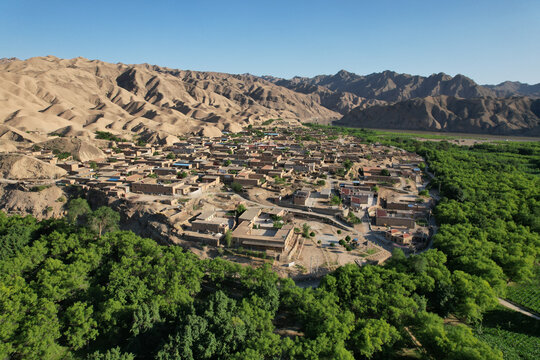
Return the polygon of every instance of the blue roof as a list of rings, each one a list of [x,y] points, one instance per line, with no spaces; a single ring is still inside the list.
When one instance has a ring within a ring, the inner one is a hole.
[[[172,165],[177,166],[188,166],[192,164],[188,163],[175,163]]]
[[[108,181],[114,181],[112,182],[120,181],[120,178],[118,177],[112,177],[107,180]]]

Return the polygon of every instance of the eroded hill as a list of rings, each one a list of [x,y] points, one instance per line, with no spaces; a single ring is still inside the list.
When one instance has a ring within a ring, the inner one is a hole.
[[[136,65],[114,64],[80,58],[66,60],[50,56],[24,60],[13,60],[0,63],[0,123],[27,132],[42,134],[57,133],[66,136],[93,137],[96,130],[104,130],[119,134],[133,133],[162,138],[196,132],[211,136],[219,136],[222,130],[238,131],[244,126],[262,120],[278,117],[303,121],[327,122],[339,118],[339,114],[322,106],[308,95],[298,93],[251,75],[234,75],[206,72],[182,71],[144,64]]]

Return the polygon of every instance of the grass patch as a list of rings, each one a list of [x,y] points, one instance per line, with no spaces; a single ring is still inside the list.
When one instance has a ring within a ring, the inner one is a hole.
[[[30,191],[35,192],[40,192],[51,187],[51,185],[36,185],[38,186],[33,186],[30,190]]]

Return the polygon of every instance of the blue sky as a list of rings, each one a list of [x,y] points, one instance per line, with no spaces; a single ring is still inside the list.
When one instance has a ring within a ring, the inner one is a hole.
[[[284,77],[332,74],[343,68],[361,75],[386,70],[423,75],[441,72],[453,75],[461,73],[482,84],[513,80],[531,83],[540,83],[540,0],[502,1],[497,0],[439,1],[404,0],[350,1],[329,0],[219,1],[155,1],[3,0],[0,4],[0,57],[18,57],[24,59],[35,56],[53,55],[64,58],[81,56],[110,62],[149,63],[175,68],[261,75],[265,74]]]

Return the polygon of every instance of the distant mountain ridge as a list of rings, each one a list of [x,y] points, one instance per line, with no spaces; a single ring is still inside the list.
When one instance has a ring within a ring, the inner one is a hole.
[[[459,74],[453,77],[443,73],[434,74],[427,77],[386,71],[363,76],[342,70],[334,75],[321,75],[310,78],[300,77],[285,79],[266,77],[269,81],[295,91],[313,95],[323,106],[343,114],[343,118],[334,123],[339,125],[396,129],[447,131],[455,131],[477,133],[515,134],[537,136],[540,118],[536,99],[540,93],[540,84],[531,85],[514,82],[507,82],[497,85],[479,85],[469,78]]]
[[[496,98],[489,97],[467,99],[442,95],[434,97],[415,98],[386,105],[378,105],[363,109],[356,108],[342,118],[334,123],[341,126],[414,130],[420,130],[491,134],[502,135],[517,135],[540,136],[540,99],[535,99],[524,97]]]
[[[216,137],[224,131],[237,132],[246,126],[274,118],[283,118],[293,123],[309,122],[345,124],[349,126],[421,130],[454,131],[483,133],[537,135],[540,121],[538,96],[540,84],[535,85],[507,82],[497,85],[482,86],[463,75],[451,76],[440,72],[426,77],[386,71],[367,75],[359,75],[343,70],[333,75],[284,79],[268,76],[242,75],[173,69],[149,64],[130,65],[119,63],[115,64],[82,58],[62,59],[52,56],[22,59],[0,59],[0,127],[7,129],[3,137],[17,141],[32,142],[36,139],[46,140],[51,133],[71,137],[93,138],[98,130],[151,142],[172,143],[178,140],[178,136],[193,133]]]
[[[386,71],[363,76],[342,70],[334,75],[321,75],[310,78],[304,78],[296,77],[290,80],[276,81],[278,85],[290,88],[296,87],[302,84],[318,85],[337,92],[348,92],[365,99],[395,102],[418,97],[445,95],[467,98],[476,97],[495,96],[494,92],[475,83],[472,79],[459,74],[454,77],[441,73],[425,77],[416,75],[402,74],[391,71]]]
[[[497,96],[505,97],[518,95],[536,97],[540,97],[540,83],[532,85],[527,84],[519,82],[506,81],[497,85],[484,85],[484,87],[488,88],[493,91],[497,94]]]

